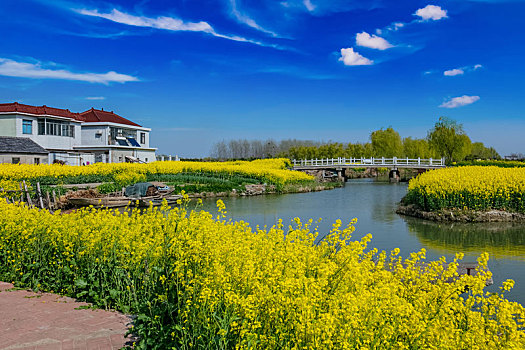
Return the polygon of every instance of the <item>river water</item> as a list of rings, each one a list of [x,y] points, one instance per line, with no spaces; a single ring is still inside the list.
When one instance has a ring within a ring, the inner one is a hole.
[[[396,205],[406,193],[407,183],[394,184],[367,179],[356,179],[347,181],[344,187],[328,191],[294,194],[223,198],[228,212],[228,217],[236,221],[241,220],[249,222],[253,226],[273,226],[281,218],[284,224],[289,224],[293,218],[298,217],[304,222],[311,218],[315,220],[322,218],[318,232],[327,233],[335,221],[341,219],[344,227],[353,217],[358,219],[353,238],[360,239],[370,232],[373,238],[368,247],[389,251],[399,247],[402,255],[406,257],[412,252],[425,248],[427,253],[427,259],[437,259],[442,256],[446,256],[448,261],[457,252],[465,253],[464,262],[475,262],[477,257],[483,252],[490,253],[489,268],[493,273],[494,285],[487,288],[488,291],[497,291],[503,280],[512,279],[516,282],[514,289],[507,295],[508,299],[520,302],[525,306],[525,224],[498,223],[468,224],[436,223],[414,218],[402,216],[395,213]],[[215,199],[204,200],[204,210],[216,212]]]

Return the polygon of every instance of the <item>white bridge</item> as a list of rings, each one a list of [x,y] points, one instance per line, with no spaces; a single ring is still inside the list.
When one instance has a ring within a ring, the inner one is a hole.
[[[428,170],[442,168],[446,167],[445,162],[445,158],[435,159],[431,158],[427,159],[417,158],[396,158],[398,157],[388,158],[383,157],[377,158],[373,157],[367,158],[342,158],[337,158],[309,159],[297,160],[293,159],[293,170],[305,171],[318,170],[323,170],[323,178],[325,170],[336,171],[338,179],[345,182],[345,174],[344,169],[351,168],[386,168],[390,169],[389,178],[391,182],[398,182],[400,178],[399,168],[405,168],[418,169],[419,173]]]
[[[445,158],[438,159],[406,158],[396,158],[398,157],[388,158],[383,157],[377,158],[372,157],[370,158],[340,158],[307,159],[297,160],[293,159],[293,170],[310,170],[328,168],[377,168],[381,167],[394,169],[401,168],[428,169],[445,168]]]

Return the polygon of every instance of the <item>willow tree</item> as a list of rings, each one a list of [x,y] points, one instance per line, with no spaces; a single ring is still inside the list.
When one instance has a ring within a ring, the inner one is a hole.
[[[431,148],[437,152],[441,156],[445,156],[447,163],[463,160],[471,152],[471,141],[464,131],[462,125],[453,120],[446,117],[440,117],[434,128],[429,131],[427,137]]]
[[[375,157],[391,157],[402,156],[403,152],[403,144],[399,133],[395,131],[392,127],[390,127],[384,130],[383,129],[377,130],[371,133],[370,137]]]

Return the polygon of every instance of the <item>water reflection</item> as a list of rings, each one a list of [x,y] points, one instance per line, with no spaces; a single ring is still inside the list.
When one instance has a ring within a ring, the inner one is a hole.
[[[407,223],[409,232],[417,236],[423,245],[445,253],[464,252],[480,252],[487,251],[492,257],[499,258],[508,258],[521,260],[525,260],[525,225],[521,224],[507,223],[471,223],[467,224],[455,223],[438,223],[425,221],[409,217],[403,217]]]

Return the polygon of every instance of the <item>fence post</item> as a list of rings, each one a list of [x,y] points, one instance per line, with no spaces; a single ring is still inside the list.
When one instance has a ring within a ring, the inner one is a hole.
[[[44,209],[44,207],[42,195],[41,191],[40,184],[41,183],[37,182],[37,195],[41,209]]]
[[[46,194],[46,198],[48,206],[48,209],[51,210],[52,210],[52,205],[49,193],[49,191],[47,191]]]
[[[420,161],[421,161],[420,157],[418,157],[418,165],[420,165]]]
[[[27,202],[29,206],[32,206],[32,201],[30,195],[28,191],[28,188],[26,184],[25,180],[23,180],[23,184],[24,190],[25,193],[27,198]]]
[[[429,165],[432,166],[432,158],[430,158],[429,161]]]

